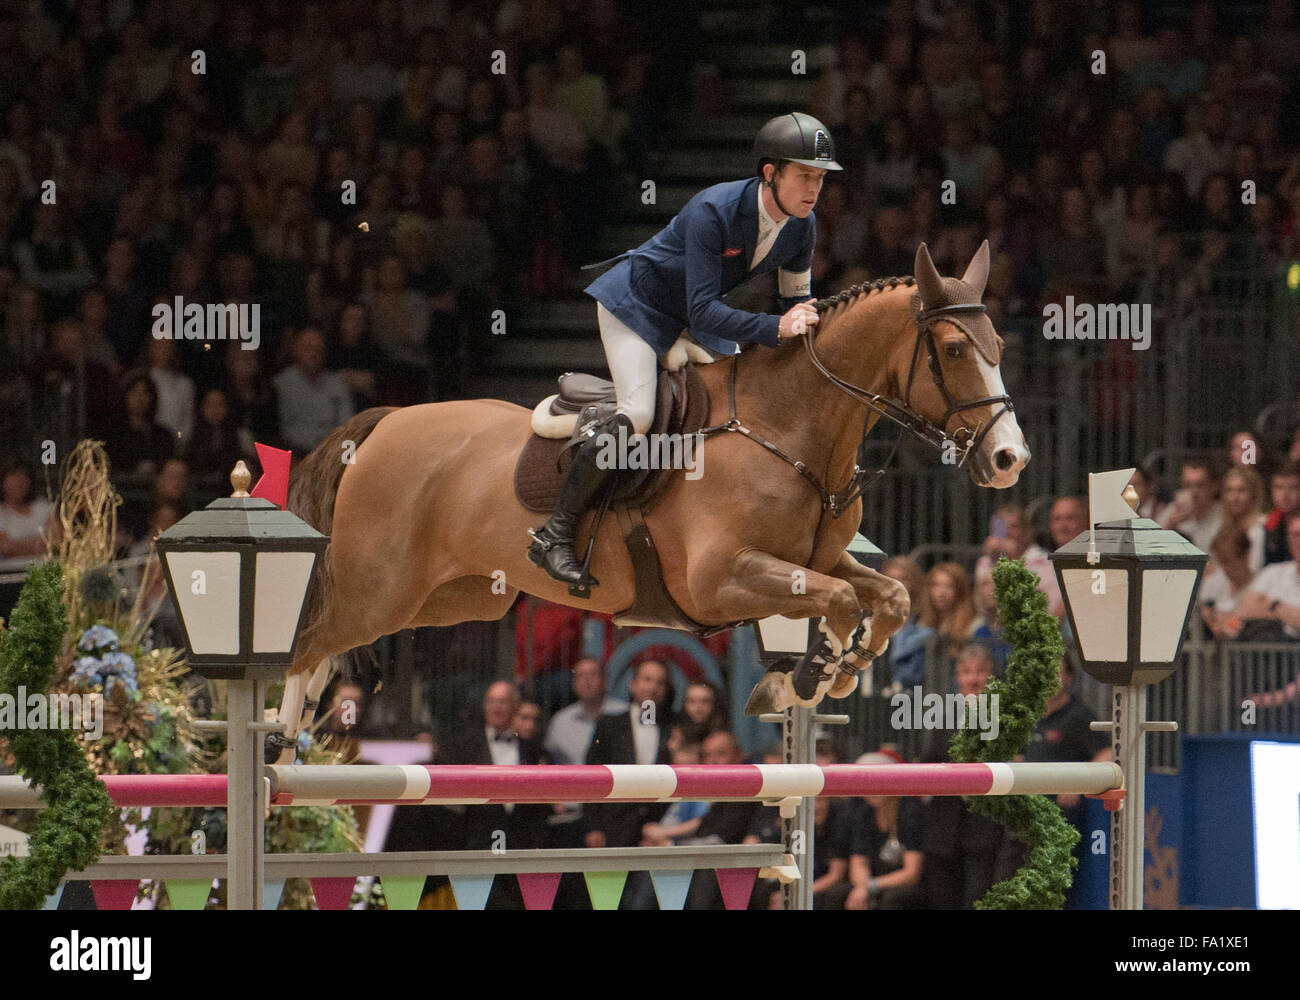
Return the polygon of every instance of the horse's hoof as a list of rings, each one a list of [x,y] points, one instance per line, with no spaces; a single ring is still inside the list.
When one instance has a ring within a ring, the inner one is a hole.
[[[841,699],[847,697],[857,689],[859,678],[857,674],[848,674],[842,671],[835,677],[828,694],[831,698]]]
[[[830,662],[833,656],[829,644],[824,640],[810,648],[791,675],[791,681],[794,697],[797,703],[810,708],[815,707],[824,695],[831,679],[830,673],[834,668]]]
[[[783,712],[787,706],[786,680],[789,674],[778,672],[768,672],[755,686],[745,706],[745,715],[752,717],[770,713]]]

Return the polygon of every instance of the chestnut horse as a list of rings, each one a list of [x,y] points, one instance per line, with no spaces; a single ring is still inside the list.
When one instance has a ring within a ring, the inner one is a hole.
[[[787,673],[766,674],[750,705],[765,712],[847,695],[857,686],[854,671],[879,653],[910,613],[904,586],[860,564],[846,550],[861,522],[856,460],[863,437],[882,415],[939,448],[945,462],[968,465],[973,482],[996,489],[1012,486],[1031,456],[999,377],[1002,343],[980,304],[990,260],[985,242],[960,279],[940,277],[924,244],[916,252],[915,278],[881,279],[817,302],[819,320],[809,333],[698,369],[710,393],[709,426],[733,423],[696,446],[707,457],[697,478],[678,470],[645,520],[659,550],[667,589],[687,616],[714,626],[774,615],[821,619],[823,672],[801,698]],[[600,584],[580,599],[528,561],[528,530],[542,520],[516,500],[513,478],[516,461],[530,434],[530,410],[503,401],[480,399],[367,410],[337,429],[294,469],[288,507],[331,538],[296,651],[279,717],[289,733],[310,714],[328,676],[330,658],[402,629],[503,618],[520,591],[562,604],[615,614],[634,604],[633,568],[615,517],[606,516],[595,538],[591,567]],[[586,515],[575,551],[585,552],[595,515]],[[735,403],[731,412],[728,380],[734,376]],[[293,752],[277,740],[287,761]]]

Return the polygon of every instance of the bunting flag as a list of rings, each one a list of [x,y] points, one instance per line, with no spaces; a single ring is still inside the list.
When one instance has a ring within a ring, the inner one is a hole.
[[[661,910],[683,910],[694,872],[690,869],[681,871],[652,871],[650,875]]]
[[[356,879],[355,875],[345,877],[318,877],[310,880],[319,910],[346,910],[350,904]]]
[[[384,875],[380,879],[386,901],[389,910],[416,910],[420,901],[426,876],[422,875],[406,876]]]
[[[548,910],[552,907],[562,873],[520,873],[517,877],[526,909],[531,910]]]
[[[212,879],[168,879],[164,882],[173,910],[203,910],[211,893]]]
[[[285,884],[284,880],[265,879],[263,883],[263,889],[262,910],[267,911],[273,911],[278,909]]]
[[[260,497],[268,500],[284,510],[286,506],[292,452],[260,444],[254,443],[263,472],[257,483],[250,492],[250,497]]]
[[[588,872],[584,873],[589,896],[594,910],[617,910],[628,874],[627,870],[620,872]]]
[[[112,880],[91,880],[91,890],[98,910],[129,910],[136,899],[138,884],[138,879],[116,879]]]
[[[758,872],[758,868],[735,868],[723,869],[716,869],[716,876],[726,909],[731,910],[747,909],[751,898],[754,882]]]
[[[46,897],[44,904],[42,910],[57,910],[62,895],[67,883],[65,881],[60,883],[55,892]]]
[[[486,875],[483,876],[449,876],[457,910],[484,910],[492,888],[494,876]]]

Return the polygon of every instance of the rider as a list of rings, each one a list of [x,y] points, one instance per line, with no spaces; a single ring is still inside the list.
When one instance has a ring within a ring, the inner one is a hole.
[[[577,448],[554,513],[541,528],[530,531],[529,558],[557,581],[581,585],[584,568],[573,552],[574,536],[583,512],[592,504],[613,471],[598,466],[602,434],[617,435],[621,423],[627,440],[649,431],[654,413],[659,358],[687,331],[695,342],[725,356],[740,353],[739,341],[753,341],[775,348],[781,340],[803,333],[819,318],[809,296],[815,235],[814,207],[826,172],[840,170],[829,130],[820,121],[798,111],[772,118],[758,132],[752,149],[758,176],[714,185],[696,194],[661,232],[634,250],[600,264],[618,263],[584,290],[596,300],[599,327],[617,397],[616,414],[587,430],[587,440]],[[781,316],[733,309],[721,301],[723,295],[752,276],[777,269]]]

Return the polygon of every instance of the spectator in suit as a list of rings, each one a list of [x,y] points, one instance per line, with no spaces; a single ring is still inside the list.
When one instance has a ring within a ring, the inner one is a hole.
[[[585,658],[575,664],[572,671],[572,688],[577,700],[559,711],[552,718],[546,732],[545,748],[555,762],[561,764],[578,764],[586,762],[598,719],[603,714],[625,713],[629,707],[626,702],[608,697],[604,669],[595,659]]]
[[[483,725],[472,727],[457,739],[448,740],[440,748],[434,763],[465,765],[535,765],[541,763],[541,746],[533,740],[520,737],[514,730],[513,721],[521,702],[517,688],[509,682],[499,680],[488,687],[483,703]],[[494,804],[467,807],[460,818],[463,835],[458,848],[469,850],[489,850],[499,845],[507,850],[536,849],[544,846],[547,817],[551,811],[548,805]],[[496,879],[487,905],[487,909],[522,909],[522,899],[515,879]]]
[[[667,742],[668,687],[669,679],[666,666],[658,661],[647,660],[637,664],[630,686],[630,705],[624,712],[602,716],[597,720],[587,758],[587,764],[670,764]],[[667,810],[667,803],[590,803],[585,806],[587,832],[584,841],[589,848],[640,846],[645,825],[658,822]],[[655,898],[652,882],[646,872],[631,872],[625,885],[619,909],[655,909]]]
[[[667,746],[668,726],[665,718],[668,683],[668,669],[659,661],[647,660],[638,664],[630,685],[631,700],[628,709],[621,713],[601,716],[596,723],[586,762],[590,764],[670,764]],[[657,821],[666,809],[666,805],[651,803],[593,803],[588,806],[589,826],[586,843],[589,848],[639,846],[643,824]]]

